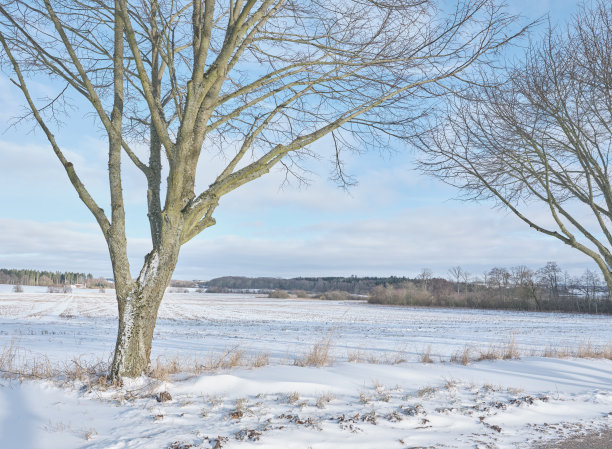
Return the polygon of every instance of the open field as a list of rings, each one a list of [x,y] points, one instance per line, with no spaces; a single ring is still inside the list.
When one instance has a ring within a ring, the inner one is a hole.
[[[222,448],[245,447],[286,448],[408,448],[417,447],[480,448],[531,447],[536,443],[600,428],[612,423],[612,361],[605,358],[548,358],[541,355],[608,355],[612,337],[612,317],[465,310],[397,308],[352,302],[258,298],[254,295],[212,295],[192,293],[168,293],[162,305],[154,342],[152,377],[126,381],[122,387],[109,388],[94,381],[109,358],[116,332],[116,308],[112,292],[74,290],[73,294],[48,294],[45,290],[25,287],[25,293],[10,293],[10,286],[0,286],[0,345],[4,369],[24,376],[5,374],[13,379],[0,380],[0,448]],[[34,364],[40,368],[38,381],[27,375]],[[169,391],[173,400],[157,402],[162,391]],[[473,361],[480,358],[502,358],[507,354],[508,360]],[[77,365],[85,374],[74,375]]]

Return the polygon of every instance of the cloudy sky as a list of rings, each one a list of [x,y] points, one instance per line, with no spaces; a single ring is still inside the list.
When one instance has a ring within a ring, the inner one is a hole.
[[[533,232],[515,217],[486,203],[476,204],[455,200],[459,193],[435,180],[420,176],[413,168],[410,148],[397,148],[397,153],[380,155],[375,150],[365,155],[348,157],[347,168],[358,180],[358,185],[346,193],[330,182],[329,143],[322,141],[314,148],[323,155],[322,160],[312,164],[311,186],[282,185],[283,173],[272,173],[223,198],[215,216],[218,223],[184,246],[175,275],[176,279],[207,279],[224,275],[275,276],[344,275],[415,275],[425,266],[444,277],[451,266],[460,265],[476,276],[489,267],[523,264],[536,268],[552,259],[576,275],[592,265],[584,256],[552,239]],[[93,218],[79,200],[41,132],[24,122],[10,128],[11,118],[18,114],[22,101],[3,73],[0,77],[0,124],[4,131],[0,140],[0,267],[80,271],[111,277],[106,245]],[[65,123],[59,136],[63,146],[93,195],[103,204],[107,201],[105,144],[91,118],[78,113]],[[134,274],[150,247],[145,216],[145,184],[139,171],[128,168],[125,179],[129,245]],[[575,1],[532,1],[510,1],[512,9],[534,18],[551,11],[552,20],[564,21],[577,5]],[[202,162],[199,183],[205,186],[219,160],[213,158]],[[546,220],[544,212],[533,207],[531,211]],[[36,85],[35,89],[44,93],[45,85]]]

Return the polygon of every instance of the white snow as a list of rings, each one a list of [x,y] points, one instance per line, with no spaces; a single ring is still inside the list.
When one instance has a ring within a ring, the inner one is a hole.
[[[143,268],[138,278],[138,283],[141,285],[145,285],[151,277],[158,271],[159,267],[159,256],[158,252],[154,251],[149,257],[148,261]]]
[[[278,448],[400,448],[421,447],[460,448],[527,448],[539,441],[610,425],[612,418],[612,360],[548,359],[537,355],[547,347],[573,347],[588,341],[595,346],[612,343],[612,318],[600,316],[384,307],[358,302],[336,302],[309,300],[278,300],[246,295],[167,294],[161,307],[152,356],[203,358],[234,347],[252,353],[269,352],[271,364],[261,368],[220,371],[198,376],[177,376],[165,382],[143,377],[125,382],[121,389],[103,389],[48,380],[23,381],[0,379],[0,448],[180,448],[249,447]],[[116,306],[111,292],[79,291],[72,294],[51,294],[26,289],[22,294],[0,286],[0,349],[11,344],[21,346],[24,359],[47,357],[55,365],[74,359],[108,359],[116,337]],[[524,356],[519,360],[475,362],[466,366],[448,362],[449,356],[467,346],[483,349],[513,337]],[[293,366],[290,361],[326,336],[332,340],[335,363],[321,368]],[[380,361],[400,354],[407,361],[397,364],[348,363],[347,354],[359,351]],[[418,358],[429,345],[435,364],[422,364]],[[173,401],[159,403],[154,396],[162,391],[169,391]]]

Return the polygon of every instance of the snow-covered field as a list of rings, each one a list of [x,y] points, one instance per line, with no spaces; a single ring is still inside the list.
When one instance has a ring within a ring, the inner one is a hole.
[[[612,360],[543,358],[539,355],[547,348],[574,348],[587,342],[594,346],[612,344],[612,317],[463,310],[384,307],[355,302],[268,299],[249,295],[211,295],[194,293],[168,293],[161,307],[154,343],[153,359],[207,360],[224,353],[269,354],[270,364],[260,368],[243,368],[174,377],[165,381],[149,378],[126,381],[122,388],[87,387],[77,382],[0,380],[0,448],[235,448],[246,447],[279,448],[409,448],[418,447],[479,448],[532,447],[536,442],[608,425],[612,422]],[[109,358],[116,332],[116,308],[112,291],[75,290],[72,294],[50,294],[41,289],[25,288],[25,293],[12,293],[10,286],[0,286],[0,348],[19,347],[20,361],[47,360],[56,367],[77,359],[81,363]],[[476,351],[502,345],[513,339],[522,355],[522,359],[474,362],[466,366],[448,361],[451,356],[471,346]],[[325,338],[331,342],[333,364],[321,368],[293,366],[293,362]],[[429,350],[434,364],[421,363],[421,356]],[[158,402],[160,392],[169,391],[171,401]]]

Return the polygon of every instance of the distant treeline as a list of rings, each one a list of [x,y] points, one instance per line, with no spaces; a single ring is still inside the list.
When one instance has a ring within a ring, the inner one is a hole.
[[[459,267],[454,267],[449,270],[449,280],[441,278],[432,278],[430,270],[424,269],[418,278],[393,286],[378,286],[370,292],[368,303],[379,304],[436,307],[458,307],[488,309],[501,309],[531,311],[553,311],[604,314],[612,314],[612,303],[607,287],[596,272],[587,269],[582,276],[572,277],[565,272],[554,262],[550,262],[535,271],[523,265],[510,268],[496,267],[484,272],[482,277],[474,277]]]
[[[271,297],[319,297],[325,299],[357,299],[354,295],[367,295],[369,303],[378,304],[435,307],[455,307],[536,311],[553,311],[612,314],[612,302],[606,285],[597,273],[588,269],[580,276],[571,276],[554,262],[549,262],[544,266],[535,270],[522,265],[509,268],[495,267],[483,272],[481,276],[475,276],[458,266],[450,268],[448,278],[434,277],[431,270],[424,268],[416,278],[400,277],[303,277],[287,279],[265,277],[255,278],[228,276],[214,279],[206,283],[208,292],[215,293],[258,290],[272,292]]]
[[[86,284],[89,286],[103,286],[97,284],[106,284],[106,281],[102,278],[95,279],[91,273],[85,274],[86,273],[63,272],[58,271],[54,272],[25,269],[8,269],[0,268],[0,284],[7,284],[37,286],[64,285],[69,284]]]
[[[352,294],[360,294],[365,295],[378,285],[389,286],[399,285],[411,280],[405,277],[358,277],[354,276],[348,277],[303,277],[287,279],[266,277],[255,278],[231,276],[213,279],[206,283],[208,291],[249,290],[287,290],[289,291],[300,290],[317,293],[321,293],[335,291],[343,291]]]

